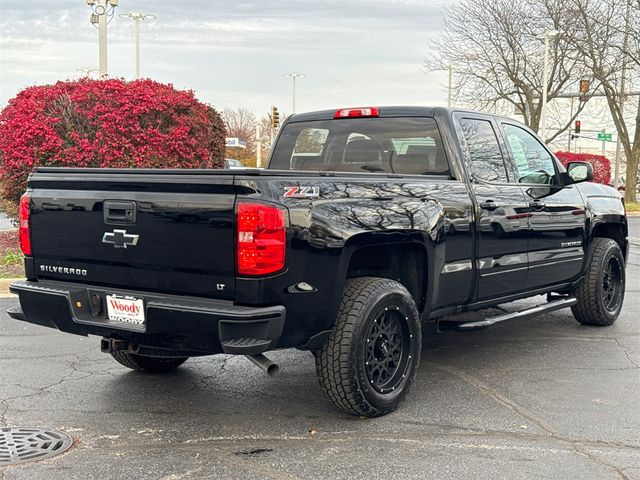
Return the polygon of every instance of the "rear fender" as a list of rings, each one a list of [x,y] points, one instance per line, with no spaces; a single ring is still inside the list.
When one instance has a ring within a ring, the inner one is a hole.
[[[349,233],[342,250],[336,291],[341,292],[348,277],[356,276],[385,276],[402,281],[414,296],[417,306],[421,312],[430,304],[437,290],[438,280],[433,274],[444,266],[445,211],[441,204],[434,199],[385,199],[374,202],[348,205],[345,214],[335,216],[337,224],[344,227]],[[373,264],[379,259],[380,254],[387,254],[396,261],[402,262],[403,258],[408,262],[414,262],[419,258],[424,258],[423,265],[402,264],[399,272],[397,268],[388,269],[383,266],[353,269],[354,260],[360,263],[369,253]],[[411,273],[407,271],[413,268],[417,270]],[[415,285],[416,281],[423,285]]]

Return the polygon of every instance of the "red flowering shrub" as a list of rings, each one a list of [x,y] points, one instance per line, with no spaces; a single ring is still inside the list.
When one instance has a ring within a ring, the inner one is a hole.
[[[221,167],[224,161],[225,141],[225,127],[218,113],[212,108],[195,99],[193,92],[176,90],[170,85],[161,84],[148,79],[129,82],[117,79],[98,80],[82,79],[77,81],[58,82],[54,85],[28,87],[13,98],[0,114],[0,179],[5,188],[4,197],[12,202],[17,202],[25,189],[28,173],[37,166],[176,168],[208,168]]]
[[[564,166],[573,161],[581,161],[590,163],[593,167],[594,171],[594,182],[605,184],[611,184],[611,163],[609,159],[604,156],[592,154],[584,153],[556,152],[556,156]]]

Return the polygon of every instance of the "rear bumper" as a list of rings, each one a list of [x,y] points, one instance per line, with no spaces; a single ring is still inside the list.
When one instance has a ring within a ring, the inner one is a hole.
[[[20,297],[20,307],[11,308],[7,312],[12,318],[35,324],[58,329],[64,332],[82,335],[97,335],[107,338],[126,341],[132,344],[151,348],[177,350],[199,354],[225,353],[234,354],[254,354],[266,351],[275,347],[282,334],[285,320],[285,306],[255,307],[239,306],[227,301],[126,290],[54,281],[19,281],[12,284],[9,289]],[[133,325],[110,321],[105,312],[104,297],[108,294],[126,295],[145,300],[146,326]]]

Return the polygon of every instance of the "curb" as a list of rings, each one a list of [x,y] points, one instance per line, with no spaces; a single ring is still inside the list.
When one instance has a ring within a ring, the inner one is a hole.
[[[24,278],[0,278],[0,298],[16,298],[16,295],[12,294],[9,290],[9,286],[12,282],[20,280],[24,280]]]

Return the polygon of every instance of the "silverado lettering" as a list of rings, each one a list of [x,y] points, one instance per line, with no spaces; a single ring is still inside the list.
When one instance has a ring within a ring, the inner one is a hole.
[[[87,276],[87,269],[82,269],[67,267],[44,265],[40,264],[40,269],[42,272],[59,273],[78,275]]]
[[[77,334],[102,336],[101,349],[129,368],[155,373],[175,369],[190,357],[224,353],[244,355],[270,374],[277,367],[262,354],[275,349],[296,348],[312,352],[321,388],[336,406],[353,415],[379,417],[396,409],[413,383],[421,356],[423,332],[485,328],[499,322],[571,308],[576,320],[585,325],[609,326],[617,320],[624,298],[628,246],[626,210],[616,189],[593,183],[592,165],[573,161],[565,169],[536,134],[514,119],[471,111],[420,107],[364,107],[295,114],[284,122],[271,151],[266,169],[202,170],[35,168],[19,208],[26,280],[14,282],[10,290],[20,296],[20,306],[8,311],[13,318]],[[540,299],[534,307],[499,314],[479,313],[476,319],[456,313],[482,310],[529,297]],[[55,212],[45,206],[55,203],[69,206]],[[63,259],[75,267],[51,265]]]

